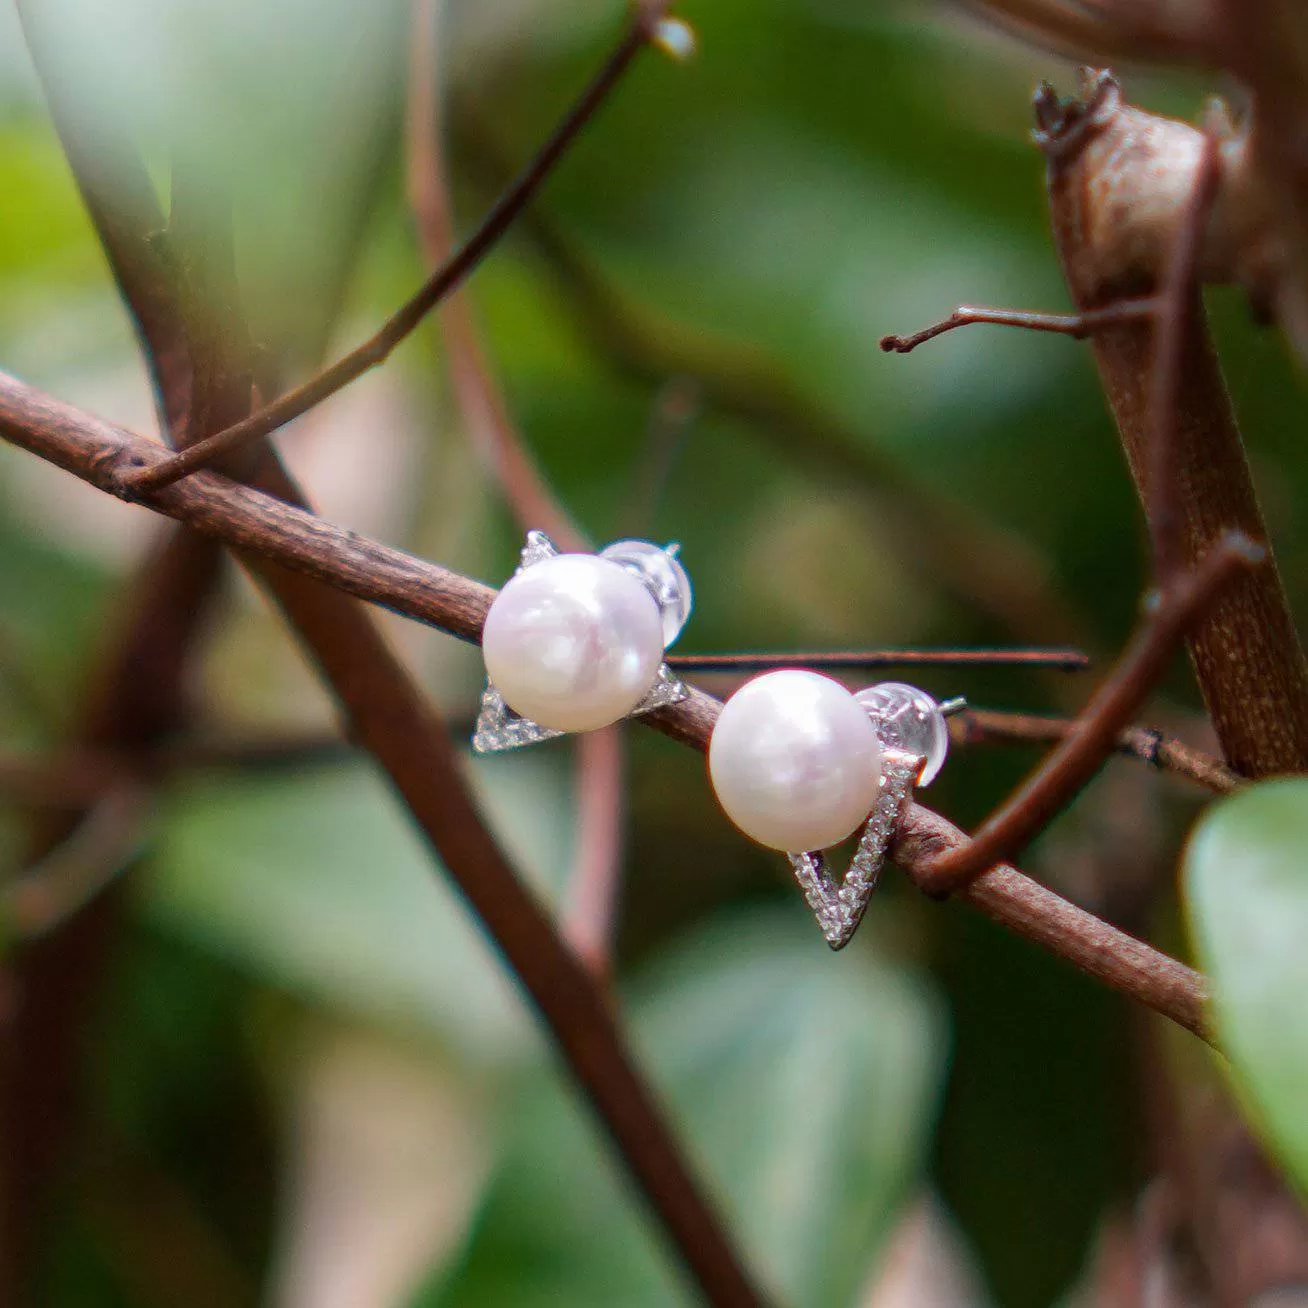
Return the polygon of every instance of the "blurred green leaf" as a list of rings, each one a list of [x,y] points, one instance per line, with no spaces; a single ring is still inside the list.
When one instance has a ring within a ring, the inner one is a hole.
[[[278,776],[199,782],[174,795],[165,811],[147,890],[147,910],[161,923],[270,981],[346,1011],[430,1030],[471,1058],[499,1060],[521,1053],[530,1025],[500,966],[392,795],[372,771],[361,765]],[[483,761],[475,770],[487,814],[511,856],[538,888],[560,885],[570,854],[572,808],[556,753],[544,758]]]
[[[943,1065],[943,1029],[935,1004],[919,980],[857,951],[833,958],[801,909],[759,911],[718,921],[661,958],[639,986],[630,1010],[635,1039],[700,1172],[706,1177],[751,1264],[784,1303],[835,1308],[853,1301],[916,1173],[935,1110]],[[691,1303],[685,1283],[655,1239],[633,1196],[622,1186],[589,1121],[556,1080],[532,1086],[518,1115],[517,1141],[498,1178],[465,1263],[449,1283],[421,1302],[431,1305],[530,1308],[566,1303],[573,1308]]]
[[[1302,1185],[1308,1186],[1308,1119],[1303,1091],[1308,1078],[1308,868],[1308,778],[1272,780],[1228,797],[1207,814],[1190,843],[1184,864],[1192,927],[1201,963],[1212,979],[1218,1035],[1239,1089],[1263,1124],[1277,1153]]]

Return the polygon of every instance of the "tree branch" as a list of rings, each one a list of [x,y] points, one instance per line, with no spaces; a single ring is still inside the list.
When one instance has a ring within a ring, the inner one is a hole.
[[[441,304],[441,319],[455,394],[466,428],[482,451],[521,529],[543,529],[563,550],[584,552],[590,548],[587,538],[552,491],[512,419],[502,393],[493,378],[466,294],[455,290]],[[564,922],[565,937],[596,975],[607,980],[610,966],[614,915],[619,882],[624,801],[621,786],[623,747],[619,732],[607,730],[578,737],[574,748],[578,815],[576,855],[570,884],[571,906]],[[408,192],[426,262],[435,269],[447,258],[454,241],[454,218],[443,148],[438,46],[444,7],[441,0],[414,0],[406,139]]]
[[[223,456],[264,437],[319,404],[371,368],[381,364],[435,306],[466,279],[525,208],[652,36],[665,3],[641,0],[625,32],[604,65],[525,170],[492,207],[473,234],[373,336],[313,378],[253,414],[181,452],[168,461],[124,473],[127,488],[138,493],[168,485]]]
[[[1099,309],[1073,314],[1054,314],[1028,310],[969,306],[959,306],[945,318],[910,335],[889,334],[881,338],[879,346],[882,352],[908,354],[924,344],[958,328],[977,325],[994,325],[1067,336],[1081,341],[1106,326],[1153,317],[1157,312],[1157,303],[1152,298],[1112,304]]]
[[[946,854],[924,879],[933,891],[947,895],[991,865],[1017,853],[1067,805],[1109,756],[1121,731],[1131,722],[1167,667],[1177,647],[1205,610],[1240,572],[1265,561],[1265,551],[1237,534],[1221,539],[1197,568],[1160,595],[1107,680],[1094,696],[1070,732],[1030,778],[981,825],[968,847]]]
[[[1042,105],[1052,226],[1068,285],[1080,310],[1095,309],[1124,298],[1154,297],[1166,277],[1167,258],[1201,179],[1206,140],[1196,129],[1123,105],[1112,79],[1098,78],[1085,104]],[[1270,561],[1236,579],[1201,618],[1188,642],[1197,677],[1227,762],[1250,778],[1308,768],[1308,667],[1275,563]],[[1210,337],[1198,291],[1192,284],[1184,311],[1179,373],[1185,384],[1176,392],[1170,458],[1180,517],[1178,559],[1191,569],[1227,532],[1236,531],[1255,541],[1268,539],[1239,431]],[[1158,510],[1151,472],[1155,449],[1157,329],[1148,322],[1110,326],[1091,337],[1092,350],[1146,516],[1153,519]],[[1147,196],[1152,185],[1177,198],[1172,208]]]
[[[208,471],[152,494],[149,506],[246,550],[376,604],[415,617],[464,640],[476,642],[494,591],[489,587],[327,523],[310,514]],[[1078,909],[1008,867],[983,874],[959,896],[989,916],[1067,960],[1104,983],[1139,1000],[1206,1039],[1204,985],[1198,974]],[[158,459],[157,445],[84,414],[0,373],[0,435],[112,494],[122,485],[114,469],[124,459]],[[910,876],[922,877],[932,858],[967,839],[927,809],[912,808],[894,855]],[[694,690],[685,702],[643,716],[640,721],[704,752],[720,703]],[[478,904],[485,886],[464,889]]]
[[[694,378],[705,408],[739,419],[784,458],[794,460],[802,452],[804,473],[824,477],[858,498],[910,565],[976,612],[998,621],[1022,640],[1056,643],[1078,643],[1085,629],[1080,616],[1053,590],[1045,561],[1023,541],[981,516],[964,501],[911,478],[895,462],[879,454],[873,442],[810,399],[787,378],[784,366],[761,350],[721,338],[685,322],[674,321],[623,295],[565,236],[537,212],[529,212],[515,230],[536,253],[587,343],[616,369],[646,385],[661,386],[670,378]],[[473,153],[495,155],[478,139]]]
[[[1160,770],[1187,779],[1217,794],[1228,794],[1244,783],[1241,777],[1216,759],[1152,728],[1132,726],[1119,733],[1113,747],[1117,754],[1136,759]],[[1066,740],[1080,728],[1080,719],[1028,715],[1010,712],[970,708],[953,720],[955,740],[961,745],[976,745],[992,743],[1049,744]]]
[[[377,758],[552,1029],[558,1045],[618,1147],[618,1151],[711,1303],[751,1306],[760,1302],[716,1217],[698,1191],[676,1143],[628,1055],[604,997],[569,952],[530,894],[520,885],[482,823],[461,774],[457,756],[445,732],[364,611],[337,592],[256,558],[252,562],[259,580],[272,591],[331,686],[357,740]],[[235,375],[240,341],[221,331],[203,343],[204,349],[231,355],[205,360],[217,375]],[[298,499],[298,493],[269,452],[259,478],[278,500]],[[126,466],[148,468],[167,456],[155,445],[152,455]],[[651,4],[641,11],[647,19],[657,11]]]

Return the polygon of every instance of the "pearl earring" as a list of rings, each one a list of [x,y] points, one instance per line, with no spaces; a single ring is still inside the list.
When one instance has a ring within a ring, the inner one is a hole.
[[[724,812],[744,833],[763,845],[786,852],[797,880],[830,946],[838,950],[850,941],[862,917],[897,826],[915,786],[930,784],[944,763],[949,743],[946,715],[965,706],[960,699],[942,706],[920,689],[900,683],[882,683],[853,695],[832,678],[797,668],[767,673],[748,682],[727,701],[712,732],[708,758],[711,781]],[[854,833],[864,828],[849,870],[841,881],[834,880],[822,851]]]
[[[663,661],[664,650],[676,640],[693,607],[689,578],[676,557],[677,545],[662,548],[645,541],[622,540],[595,554],[561,554],[542,531],[528,532],[518,569],[489,607],[481,642],[488,678],[472,743],[478,754],[509,750],[571,732],[589,731],[684,700],[689,692]]]

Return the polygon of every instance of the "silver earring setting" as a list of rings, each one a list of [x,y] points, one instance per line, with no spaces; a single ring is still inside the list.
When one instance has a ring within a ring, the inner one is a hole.
[[[571,732],[589,731],[684,700],[689,692],[663,660],[664,651],[676,640],[691,612],[693,597],[689,578],[676,557],[677,546],[660,547],[647,541],[622,540],[596,554],[561,554],[544,532],[528,532],[519,567],[490,606],[483,630],[483,652],[488,678],[472,743],[475,753],[491,753],[518,748]]]
[[[746,835],[766,846],[786,852],[797,881],[831,948],[840,949],[849,942],[858,926],[915,786],[930,784],[944,763],[949,741],[946,717],[964,706],[960,699],[941,705],[923,691],[902,683],[882,683],[853,695],[835,680],[810,671],[796,669],[767,673],[748,682],[724,706],[710,740],[709,768],[712,784],[725,813]],[[848,872],[837,881],[823,851],[862,829]]]

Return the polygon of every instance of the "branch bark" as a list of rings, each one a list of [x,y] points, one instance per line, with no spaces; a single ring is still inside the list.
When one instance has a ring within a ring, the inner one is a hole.
[[[324,582],[357,597],[416,618],[464,640],[477,642],[493,589],[336,526],[212,472],[203,472],[149,496],[149,506],[242,549]],[[960,897],[993,919],[1057,954],[1106,984],[1140,1001],[1206,1039],[1204,982],[1198,974],[1071,905],[1010,868],[997,868],[974,881]],[[96,419],[0,374],[0,435],[113,494],[122,484],[115,470],[121,461],[158,459],[158,446]],[[928,810],[913,806],[894,854],[910,876],[921,876],[933,857],[965,843],[968,838]],[[684,703],[643,716],[640,721],[702,751],[706,750],[719,702],[695,690]]]
[[[466,294],[456,289],[442,302],[440,317],[454,392],[466,431],[480,448],[521,529],[545,531],[564,551],[588,551],[589,541],[548,484],[520,431],[494,378]],[[623,743],[615,728],[580,736],[574,744],[577,805],[577,841],[570,887],[570,907],[564,922],[565,938],[598,977],[608,981],[620,871],[624,797],[622,791]],[[448,258],[455,241],[455,222],[444,154],[439,48],[445,15],[443,0],[414,0],[406,146],[408,193],[427,266],[435,270]]]
[[[1122,104],[1115,91],[1086,106],[1064,106],[1065,117],[1049,134],[1047,174],[1053,230],[1068,285],[1080,311],[1099,309],[1117,300],[1154,297],[1159,291],[1171,234],[1184,219],[1180,210],[1156,214],[1153,240],[1144,240],[1139,225],[1151,212],[1142,191],[1164,176],[1172,193],[1189,196],[1203,153],[1201,133]],[[1228,762],[1247,777],[1308,769],[1308,667],[1273,558],[1267,564],[1237,579],[1199,621],[1188,643],[1198,682]],[[1173,425],[1173,471],[1179,517],[1179,561],[1190,568],[1226,533],[1237,530],[1256,542],[1268,540],[1248,463],[1197,290],[1192,290],[1179,351],[1183,378]],[[1158,329],[1147,321],[1108,326],[1090,338],[1096,362],[1146,516],[1156,513],[1149,477],[1154,437],[1153,374]]]
[[[1217,794],[1229,793],[1243,785],[1243,779],[1218,760],[1153,728],[1133,726],[1122,730],[1114,744],[1115,752],[1191,781]],[[970,708],[955,721],[958,741],[964,745],[995,743],[1022,744],[1047,744],[1062,741],[1078,729],[1078,719],[1034,715]]]
[[[1222,536],[1197,566],[1162,593],[1107,679],[1094,696],[1073,728],[1025,783],[983,823],[968,846],[945,854],[927,878],[930,887],[940,894],[950,894],[989,865],[1020,851],[1062,810],[1098,770],[1113,749],[1117,737],[1137,713],[1167,667],[1182,639],[1239,576],[1265,561],[1265,551],[1237,534]]]

